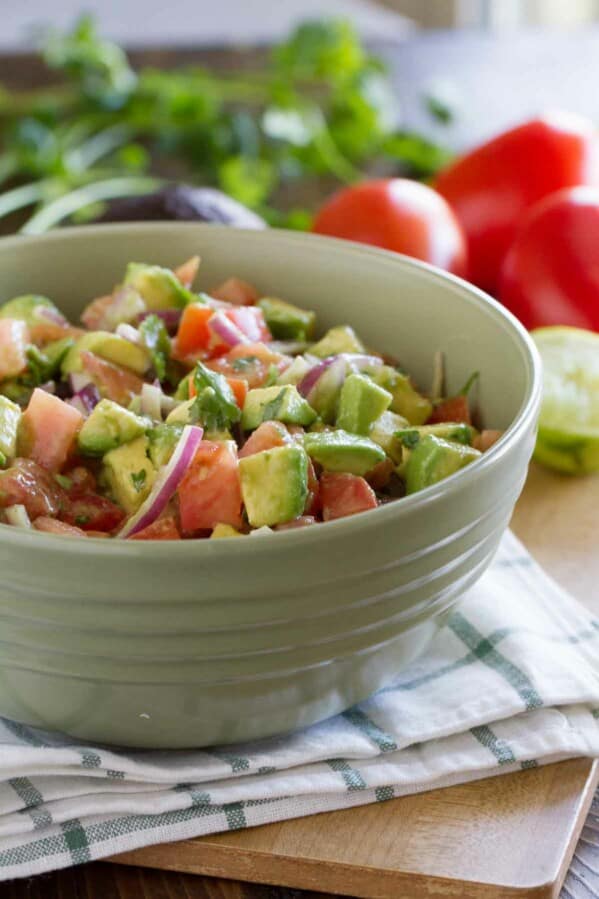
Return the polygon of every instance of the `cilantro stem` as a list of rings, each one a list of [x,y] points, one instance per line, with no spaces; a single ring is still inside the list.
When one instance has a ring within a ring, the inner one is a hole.
[[[65,194],[46,205],[31,217],[20,230],[20,233],[30,235],[43,233],[80,209],[97,202],[125,196],[139,195],[153,191],[162,185],[162,180],[157,178],[144,176],[115,178],[92,183]]]

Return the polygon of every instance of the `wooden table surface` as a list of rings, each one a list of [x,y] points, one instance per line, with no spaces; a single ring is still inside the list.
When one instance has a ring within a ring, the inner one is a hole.
[[[545,36],[530,34],[502,40],[470,34],[460,35],[436,34],[410,40],[394,50],[387,49],[408,122],[431,129],[422,112],[418,97],[435,79],[449,79],[464,99],[464,113],[446,138],[459,147],[545,107],[561,105],[599,118],[599,92],[595,89],[599,74],[599,28],[580,33]],[[533,466],[514,516],[512,527],[533,554],[560,583],[599,614],[599,558],[596,535],[599,523],[599,477],[583,479],[563,478]],[[98,863],[3,885],[0,895],[16,899],[138,899],[318,899],[321,894]],[[597,800],[579,844],[562,894],[565,899],[589,899],[599,896],[599,804]],[[38,84],[43,70],[24,59],[0,60],[0,82]],[[150,54],[155,64],[184,60],[203,53],[154,53]],[[211,51],[207,57],[216,64],[231,55]],[[559,554],[549,546],[560,546]]]

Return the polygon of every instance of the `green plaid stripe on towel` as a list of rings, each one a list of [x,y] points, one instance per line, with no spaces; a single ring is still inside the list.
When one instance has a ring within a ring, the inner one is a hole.
[[[507,534],[490,569],[466,597],[427,655],[375,696],[337,717],[293,735],[209,750],[139,752],[83,745],[69,738],[0,719],[0,879],[19,877],[85,862],[153,843],[170,841],[374,802],[582,755],[599,755],[599,622],[547,578],[512,535]]]

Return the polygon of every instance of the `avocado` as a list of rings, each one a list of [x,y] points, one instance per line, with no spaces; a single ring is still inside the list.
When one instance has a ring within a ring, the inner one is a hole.
[[[148,421],[110,400],[102,399],[95,407],[83,425],[78,435],[78,448],[85,455],[101,456],[117,447],[130,442],[145,433],[148,426]]]
[[[263,451],[241,459],[239,463],[242,495],[249,521],[252,527],[271,526],[292,520],[303,514],[308,494],[308,459],[303,449],[298,446],[285,446]]]
[[[277,298],[265,297],[258,301],[258,306],[262,310],[266,323],[274,338],[282,340],[296,340],[305,341],[311,339],[315,328],[316,314],[312,311],[303,309]]]
[[[304,447],[309,456],[328,471],[344,472],[362,476],[373,469],[377,464],[385,459],[385,453],[382,448],[367,437],[359,436],[340,430],[305,434]]]
[[[66,355],[61,364],[63,375],[82,371],[83,367],[80,355],[83,350],[89,351],[112,363],[130,370],[141,376],[149,369],[151,363],[149,355],[145,349],[115,334],[105,331],[94,331],[80,337]]]
[[[174,307],[182,308],[192,301],[197,302],[198,298],[186,288],[182,284],[171,270],[159,266],[140,263],[130,263],[127,267],[123,286],[133,288],[141,297],[150,311],[161,310]]]
[[[406,490],[408,494],[414,493],[445,479],[481,456],[480,452],[473,448],[456,443],[452,443],[441,438],[429,434],[421,439],[410,453],[405,469]]]
[[[310,370],[311,366],[301,355],[295,357],[291,363],[277,378],[277,384],[291,384],[296,385],[301,381],[304,375]]]
[[[453,442],[459,443],[465,445],[471,445],[475,434],[474,428],[467,424],[463,423],[440,423],[436,424],[415,427],[403,426],[396,431],[396,436],[402,445],[410,449],[414,448],[419,441],[428,435],[432,435]]]
[[[392,394],[391,411],[401,415],[414,425],[421,425],[425,423],[433,412],[433,406],[429,399],[420,394],[413,386],[408,376],[396,370],[390,366],[384,366],[374,376],[375,382]]]
[[[52,379],[58,374],[63,360],[75,343],[74,338],[66,337],[46,344],[42,350],[34,345],[30,345],[27,350],[28,366],[29,371],[36,379],[38,383],[43,383]]]
[[[340,393],[336,425],[340,428],[351,433],[367,436],[375,420],[387,410],[393,398],[388,391],[374,383],[370,378],[360,374],[350,374],[345,380]]]
[[[52,301],[45,297],[37,295],[25,295],[15,298],[3,304],[0,308],[0,317],[5,318],[10,318],[24,321],[29,327],[40,323],[40,319],[37,314],[40,309],[47,309],[58,316],[62,317],[62,315]]]
[[[190,414],[190,410],[195,400],[195,398],[185,400],[175,407],[168,415],[166,419],[166,424],[189,424],[191,421]]]
[[[156,476],[155,470],[148,456],[149,443],[147,437],[141,436],[131,442],[118,447],[105,454],[103,461],[102,479],[108,487],[114,499],[125,511],[129,515],[135,512],[150,493]]]
[[[17,454],[17,436],[18,428],[22,413],[20,407],[4,396],[0,395],[0,467],[2,467]]]
[[[241,537],[246,536],[230,525],[219,523],[214,528],[210,536],[211,539],[217,539],[231,537]]]
[[[321,340],[310,348],[310,353],[320,358],[324,358],[342,353],[365,353],[365,347],[357,336],[354,330],[349,326],[344,325],[331,328]]]
[[[385,452],[394,462],[399,463],[402,459],[402,443],[396,435],[398,431],[409,426],[406,419],[390,411],[385,411],[372,425],[369,435],[370,439],[380,446]]]
[[[294,385],[285,385],[250,390],[246,397],[241,419],[241,427],[247,431],[256,429],[263,421],[276,420],[289,424],[308,426],[316,420],[317,414],[308,403],[298,392]]]
[[[149,443],[149,456],[155,468],[158,469],[168,463],[180,439],[183,429],[183,423],[178,423],[172,424],[164,423],[156,426],[147,432]]]

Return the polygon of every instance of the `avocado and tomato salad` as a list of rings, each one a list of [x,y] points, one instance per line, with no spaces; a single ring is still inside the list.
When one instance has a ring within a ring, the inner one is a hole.
[[[253,286],[233,276],[207,293],[193,290],[200,260],[195,256],[175,270],[132,261],[112,293],[89,302],[78,325],[69,322],[50,298],[34,295],[19,296],[0,306],[0,523],[62,535],[148,540],[242,537],[319,524],[369,510],[435,484],[476,460],[501,435],[496,431],[479,431],[473,426],[466,390],[455,396],[426,396],[403,370],[366,346],[348,323],[317,335],[316,314],[278,297],[260,295]]]

